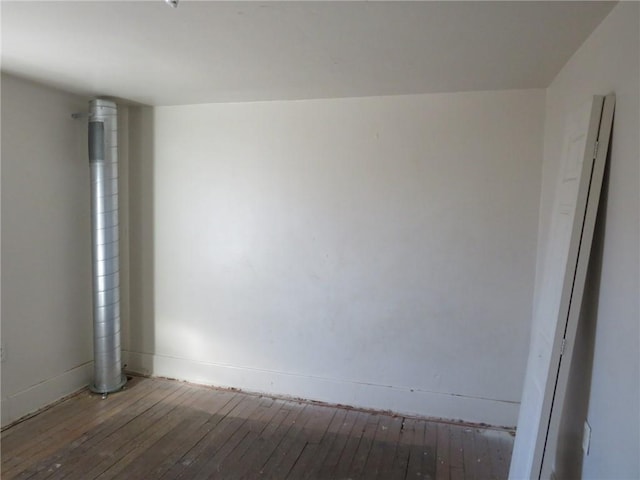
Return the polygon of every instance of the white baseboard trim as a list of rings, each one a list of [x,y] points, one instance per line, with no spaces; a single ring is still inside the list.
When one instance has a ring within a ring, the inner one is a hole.
[[[2,392],[3,396],[1,400],[1,423],[2,427],[53,403],[58,400],[81,389],[89,384],[92,374],[93,362],[89,361],[52,378],[43,381],[18,392],[4,396],[6,392]]]
[[[128,351],[122,353],[130,371],[142,374],[184,380],[194,383],[227,388],[234,388],[249,392],[269,394],[377,410],[388,411],[401,414],[419,416],[513,428],[517,422],[519,403],[513,402],[426,391],[404,387],[379,385],[318,377],[215,364],[159,355]]]

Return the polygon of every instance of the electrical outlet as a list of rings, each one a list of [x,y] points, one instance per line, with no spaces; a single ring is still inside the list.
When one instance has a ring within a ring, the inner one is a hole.
[[[588,455],[589,453],[591,434],[591,428],[588,422],[585,419],[583,435],[582,448],[585,455]]]
[[[6,359],[6,348],[3,346],[5,345],[0,345],[0,362],[4,362]]]

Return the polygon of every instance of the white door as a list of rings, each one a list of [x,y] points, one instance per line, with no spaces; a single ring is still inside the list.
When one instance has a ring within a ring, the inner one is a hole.
[[[548,462],[542,469],[546,452],[551,452],[555,448],[557,431],[563,402],[580,307],[603,174],[615,100],[614,95],[597,97],[569,116],[566,123],[562,165],[557,185],[539,295],[534,307],[530,349],[525,381],[510,472],[510,479],[528,479],[547,478],[551,472]]]

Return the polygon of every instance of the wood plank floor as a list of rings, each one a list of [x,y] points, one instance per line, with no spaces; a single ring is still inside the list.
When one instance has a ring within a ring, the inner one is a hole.
[[[209,478],[232,479],[478,479],[506,479],[514,439],[510,432],[325,406],[216,389],[169,380],[132,377],[125,391],[110,395],[104,400],[98,395],[83,391],[22,422],[4,430],[1,437],[3,479],[204,479]]]

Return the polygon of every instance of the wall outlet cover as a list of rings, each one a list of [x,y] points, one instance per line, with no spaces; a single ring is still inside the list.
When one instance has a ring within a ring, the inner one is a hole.
[[[589,453],[590,442],[591,434],[591,429],[590,425],[586,419],[584,425],[583,437],[582,446],[583,451],[587,456]]]

